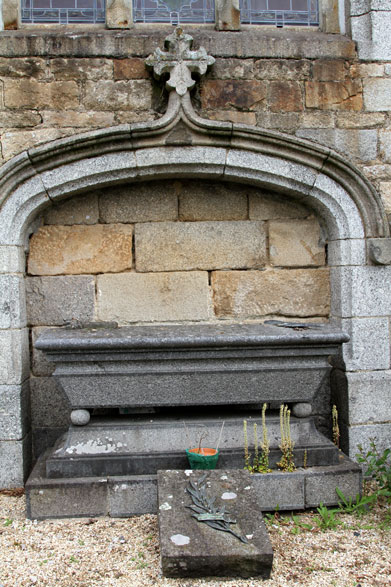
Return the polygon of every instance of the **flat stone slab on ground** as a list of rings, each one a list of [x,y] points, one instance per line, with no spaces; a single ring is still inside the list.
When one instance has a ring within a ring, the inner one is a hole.
[[[161,560],[163,575],[167,577],[202,577],[211,576],[250,577],[259,576],[269,579],[273,560],[273,551],[253,486],[247,472],[240,470],[191,471],[191,470],[158,471],[158,508],[161,551]],[[241,541],[231,533],[217,530],[192,517],[193,511],[185,506],[193,505],[191,496],[186,490],[191,480],[195,485],[206,474],[205,485],[207,498],[216,498],[214,505],[219,511],[224,505],[230,517],[238,522],[230,526],[235,533],[246,537],[247,543]]]

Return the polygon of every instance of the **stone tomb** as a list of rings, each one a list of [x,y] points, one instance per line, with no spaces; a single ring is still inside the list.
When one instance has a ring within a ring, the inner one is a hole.
[[[348,336],[328,325],[301,326],[295,329],[272,324],[172,325],[99,328],[56,329],[43,332],[36,344],[56,365],[54,376],[60,384],[69,402],[73,422],[68,431],[38,463],[26,486],[29,514],[33,517],[110,514],[127,515],[156,510],[156,474],[159,469],[187,469],[185,450],[191,444],[197,446],[201,430],[208,430],[207,445],[216,444],[222,422],[225,422],[220,446],[221,454],[218,467],[228,469],[243,469],[243,420],[248,419],[250,431],[254,421],[260,426],[260,408],[265,401],[274,409],[284,402],[292,408],[291,428],[297,466],[303,466],[305,453],[308,469],[290,479],[301,495],[294,496],[286,485],[277,480],[285,492],[282,507],[314,505],[314,497],[307,499],[306,494],[317,467],[321,467],[328,476],[328,491],[322,500],[332,504],[336,499],[337,476],[347,475],[348,482],[343,486],[354,495],[359,489],[359,468],[346,459],[341,464],[339,452],[332,442],[317,430],[311,412],[316,396],[321,393],[330,371],[329,356],[336,354]],[[280,431],[278,411],[268,410],[267,424],[271,448],[270,459],[273,466],[279,458]],[[83,495],[94,482],[99,489],[100,498],[95,504],[86,500],[81,511],[71,493]],[[117,409],[117,416],[90,418],[90,413],[98,409]],[[262,505],[267,509],[276,506],[272,500]],[[45,510],[44,494],[51,507]],[[256,484],[261,495],[262,483],[258,480]]]
[[[167,577],[237,576],[245,578],[259,576],[266,579],[270,576],[273,559],[272,547],[263,521],[262,514],[255,491],[245,471],[208,471],[203,486],[208,500],[215,498],[214,506],[220,516],[224,505],[227,511],[226,518],[236,522],[227,526],[237,537],[227,531],[217,530],[191,516],[195,513],[188,507],[195,504],[187,490],[190,480],[196,488],[202,487],[203,471],[158,471],[158,500],[162,574]],[[246,543],[239,540],[237,536],[242,536]]]

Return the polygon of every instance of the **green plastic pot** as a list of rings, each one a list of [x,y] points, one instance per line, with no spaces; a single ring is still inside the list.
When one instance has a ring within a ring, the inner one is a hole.
[[[189,463],[191,469],[196,470],[210,470],[215,469],[218,461],[219,455],[219,450],[211,448],[196,448],[192,449],[187,449],[186,452]]]

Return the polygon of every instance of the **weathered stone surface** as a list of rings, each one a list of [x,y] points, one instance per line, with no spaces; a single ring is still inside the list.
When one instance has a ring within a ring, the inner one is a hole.
[[[265,105],[267,90],[267,86],[265,82],[253,80],[208,80],[202,84],[201,95],[201,103],[203,108],[209,109],[237,107],[248,109],[263,109]]]
[[[212,120],[229,121],[233,123],[245,124],[250,125],[255,125],[257,116],[255,112],[246,112],[226,110],[219,110],[215,111],[207,111],[207,117]]]
[[[335,113],[332,111],[322,111],[310,110],[303,112],[300,116],[300,124],[301,128],[333,128],[335,125]]]
[[[390,293],[391,285],[391,266],[357,266],[355,267],[341,267],[332,269],[332,278],[334,294],[339,300],[341,307],[338,315],[344,317],[359,316],[357,317],[369,316],[373,317],[387,315],[391,314],[391,297]],[[374,239],[369,242],[372,243],[378,239]]]
[[[362,92],[361,83],[357,80],[346,80],[342,82],[338,81],[311,81],[305,82],[305,93],[306,97],[305,102],[307,108],[360,111],[362,108]]]
[[[314,81],[331,81],[344,80],[348,74],[347,65],[344,61],[338,60],[318,60],[313,63],[312,68],[312,76]]]
[[[30,447],[31,439],[29,435],[27,435],[21,440],[0,441],[0,461],[2,465],[0,468],[0,488],[8,488],[23,487],[31,462]]]
[[[112,29],[118,29],[131,28],[132,24],[129,20],[132,13],[132,4],[130,0],[108,0],[106,6],[106,24],[107,28]]]
[[[35,343],[40,334],[47,328],[45,327],[36,327],[31,329],[31,350],[32,354],[31,359],[31,370],[33,375],[37,377],[43,377],[52,375],[55,368],[55,364],[47,359],[45,353],[41,352],[35,347]]]
[[[343,346],[343,357],[347,370],[386,370],[390,369],[389,321],[387,317],[364,318],[356,319],[347,318],[341,320],[341,328],[350,335],[351,341],[347,343]]]
[[[57,110],[61,110],[78,107],[79,102],[79,93],[77,85],[75,81],[38,82],[34,79],[24,79],[20,80],[4,80],[4,98],[6,107],[11,108],[44,108]]]
[[[297,82],[293,81],[273,81],[269,83],[268,92],[268,99],[270,110],[273,112],[288,112],[303,111],[303,101],[301,85]]]
[[[149,182],[145,183],[114,187],[106,191],[102,192],[99,200],[100,216],[101,221],[108,223],[125,222],[138,222],[172,220],[177,219],[178,213],[178,206],[176,185],[169,182]]]
[[[125,58],[127,59],[115,60],[114,63],[114,80],[139,79],[149,79],[150,75],[146,68],[144,60],[140,58]]]
[[[30,238],[30,251],[28,263],[28,270],[31,275],[87,274],[111,272],[116,273],[132,268],[132,244],[133,226],[124,224],[96,224],[91,226],[83,225],[64,226],[56,225],[42,227]]]
[[[372,372],[346,373],[346,377],[348,382],[349,397],[348,412],[348,419],[347,423],[352,425],[363,424],[373,424],[391,421],[391,371],[374,371]]]
[[[70,422],[69,416],[70,412],[69,404],[62,390],[61,390],[53,377],[30,377],[31,412],[32,424],[33,428],[52,427],[62,427],[69,426]]]
[[[319,224],[315,218],[311,218],[306,220],[291,220],[280,221],[274,220],[269,223],[270,264],[280,266],[319,266],[325,264],[325,249],[321,242],[321,234]]]
[[[215,79],[251,79],[253,76],[253,59],[241,59],[229,58],[221,59],[216,59],[216,60],[211,71],[210,76]]]
[[[256,79],[279,80],[297,80],[308,79],[310,74],[311,62],[307,60],[277,59],[262,59],[255,62],[254,67],[254,75]]]
[[[114,124],[114,112],[84,112],[70,111],[66,112],[44,111],[41,114],[43,124],[47,127],[61,127],[84,128],[88,129],[96,127],[97,128],[115,125]]]
[[[248,114],[255,114],[256,116],[257,126],[264,128],[278,129],[284,132],[293,132],[301,126],[301,113],[297,112],[271,112],[259,111],[256,113],[245,113]]]
[[[196,186],[191,182],[176,182],[177,190],[179,197],[179,218],[184,221],[209,220],[243,220],[247,219],[248,213],[247,192],[252,190],[228,184],[203,182],[198,182]]]
[[[29,392],[29,385],[27,381],[21,385],[0,385],[0,441],[9,440],[19,440],[24,437],[28,429],[30,409]]]
[[[93,276],[82,275],[70,276],[30,277],[26,279],[27,314],[29,323],[33,325],[62,325],[72,320],[89,321],[94,319],[95,280]]]
[[[19,153],[32,147],[36,147],[40,144],[45,143],[74,134],[73,128],[64,129],[54,128],[40,128],[40,127],[33,130],[25,130],[13,132],[5,132],[1,138],[1,144],[3,157],[7,160]]]
[[[46,63],[45,59],[33,57],[17,58],[10,59],[5,57],[0,57],[0,77],[19,78],[32,78],[41,79],[46,77]]]
[[[257,474],[251,475],[251,481],[257,496],[257,500],[263,512],[264,511],[275,511],[276,509],[289,510],[301,510],[305,508],[305,476],[300,472],[293,472],[288,475],[284,475],[279,471],[274,471],[270,474]]]
[[[370,449],[370,442],[373,438],[375,440],[376,446],[380,453],[389,448],[390,448],[390,443],[391,425],[388,421],[381,424],[369,424],[353,426],[349,429],[349,452],[353,458],[357,453],[359,444],[363,447],[364,452]]]
[[[212,273],[212,286],[214,294],[215,311],[217,316],[229,316],[253,318],[269,315],[279,315],[305,317],[316,316],[327,316],[329,311],[329,273],[327,269],[293,269],[291,270],[276,270],[237,272],[233,271]]]
[[[41,115],[34,111],[27,111],[17,112],[9,110],[10,111],[0,111],[0,124],[3,129],[8,128],[25,128],[32,127],[36,126],[42,122],[42,118]]]
[[[223,31],[239,31],[241,27],[240,14],[240,10],[239,3],[235,0],[216,0],[216,29]]]
[[[382,197],[385,208],[387,213],[391,213],[391,181],[386,181],[388,182],[380,182],[380,193]]]
[[[125,477],[117,476],[109,479],[109,491],[108,495],[109,505],[109,512],[112,517],[129,517],[129,512],[138,515],[157,511],[157,480],[155,475],[148,476],[144,475],[140,476],[135,475],[131,477]]]
[[[25,291],[23,279],[22,275],[4,274],[0,274],[0,328],[4,329],[9,328],[20,328],[26,326],[25,295]]]
[[[106,80],[94,82],[88,81],[85,87],[85,96],[83,100],[83,106],[87,109],[102,111],[131,110],[146,110],[151,108],[152,92],[151,82],[146,80],[116,81]]]
[[[267,220],[285,218],[306,218],[310,213],[308,209],[293,199],[275,194],[269,193],[262,193],[260,190],[259,194],[253,193],[249,194],[249,218],[252,220]]]
[[[136,267],[138,271],[172,271],[197,269],[236,268],[252,268],[264,266],[266,259],[266,235],[264,226],[262,222],[240,221],[233,222],[217,222],[167,223],[148,223],[137,225],[135,229],[135,247]]]
[[[361,162],[368,162],[377,159],[378,137],[376,129],[367,129],[361,130],[353,129],[301,129],[296,132],[297,136],[309,139],[340,151],[350,159],[354,158]]]
[[[273,559],[273,552],[263,520],[261,509],[257,501],[256,493],[251,483],[250,475],[244,471],[208,471],[205,489],[209,498],[216,497],[215,507],[221,508],[226,505],[232,518],[238,521],[232,528],[236,533],[246,537],[249,543],[245,544],[226,532],[218,531],[194,519],[191,511],[186,506],[192,505],[192,499],[186,491],[190,481],[196,485],[205,473],[201,471],[177,471],[159,471],[158,476],[158,501],[162,570],[165,577],[227,576],[252,577],[259,575],[265,578],[269,578]]]
[[[144,274],[128,273],[113,275],[102,275],[97,277],[97,319],[102,320],[114,320],[121,324],[142,321],[205,320],[210,317],[210,296],[208,284],[208,276],[206,272],[193,272],[179,273],[173,272],[169,273]]]
[[[371,79],[364,80],[363,91],[365,109],[369,111],[387,111],[391,109],[391,79],[383,79],[373,78]]]
[[[111,78],[113,74],[113,64],[112,60],[106,59],[98,59],[64,58],[56,58],[50,60],[50,70],[56,80],[95,80]]]
[[[356,113],[350,112],[339,112],[337,116],[337,127],[340,128],[380,128],[384,125],[385,119],[385,114],[381,113],[374,113],[362,112],[358,117]]]
[[[28,376],[29,372],[29,351],[28,328],[23,329],[7,330],[0,330],[0,380],[3,385],[13,385],[23,383]]]
[[[336,470],[332,472],[327,470],[327,467],[320,467],[311,471],[312,474],[306,475],[305,480],[305,508],[314,507],[321,502],[326,506],[334,505],[339,501],[335,489],[337,486],[347,498],[351,497],[354,500],[357,494],[361,495],[362,487],[361,470],[357,464],[348,461],[344,459]]]
[[[15,273],[23,273],[25,266],[25,256],[23,247],[15,246],[0,246],[0,274]]]
[[[380,144],[380,155],[383,161],[390,163],[391,161],[391,131],[388,130],[384,131],[383,130],[379,132]]]
[[[51,207],[47,208],[44,215],[44,223],[47,225],[60,225],[95,224],[99,221],[98,192],[94,192],[84,196],[75,197],[66,200],[53,203]]]
[[[387,65],[379,63],[354,63],[350,68],[350,75],[353,77],[359,77],[363,78],[372,77],[384,77],[384,74],[389,75],[389,70],[387,73]]]

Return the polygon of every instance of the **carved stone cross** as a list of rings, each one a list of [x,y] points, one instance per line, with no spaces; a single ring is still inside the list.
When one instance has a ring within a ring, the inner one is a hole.
[[[166,83],[166,88],[170,91],[175,90],[179,96],[182,96],[196,84],[192,78],[190,73],[195,72],[201,76],[205,74],[207,70],[216,60],[211,56],[208,56],[205,48],[201,47],[196,51],[191,50],[193,39],[190,35],[184,33],[180,27],[177,27],[174,32],[165,39],[165,52],[158,48],[146,60],[146,66],[153,68],[155,77],[158,79],[165,73],[169,73],[170,77]]]

